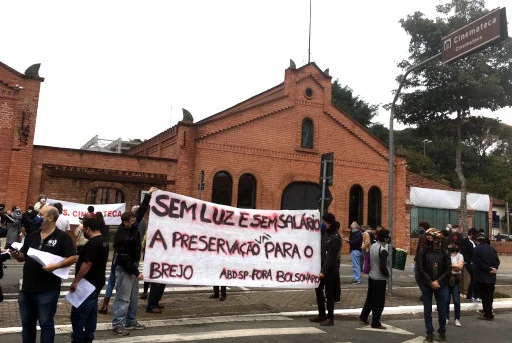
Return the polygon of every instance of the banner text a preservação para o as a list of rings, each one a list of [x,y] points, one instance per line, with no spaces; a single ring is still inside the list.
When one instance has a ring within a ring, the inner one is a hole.
[[[318,210],[285,210],[281,211],[241,209],[211,203],[173,193],[162,191],[152,193],[143,272],[145,281],[169,284],[240,286],[259,287],[294,288],[316,288],[319,282],[318,275],[320,271],[320,219]]]

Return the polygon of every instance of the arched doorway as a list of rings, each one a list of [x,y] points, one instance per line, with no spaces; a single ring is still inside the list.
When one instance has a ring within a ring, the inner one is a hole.
[[[363,224],[363,215],[364,195],[362,187],[359,185],[355,185],[350,188],[349,203],[349,209],[348,226],[355,220],[359,225]]]
[[[288,185],[284,190],[282,196],[281,209],[286,210],[319,209],[319,200],[321,196],[321,189],[318,184],[307,182],[293,182]]]
[[[379,188],[373,185],[368,192],[368,220],[367,224],[373,228],[376,228],[376,226],[381,225],[381,210],[382,206],[381,201],[381,192]]]

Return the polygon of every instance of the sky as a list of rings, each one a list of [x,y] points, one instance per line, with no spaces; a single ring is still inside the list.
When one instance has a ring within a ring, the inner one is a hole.
[[[23,73],[32,64],[41,63],[39,75],[45,78],[40,93],[35,144],[71,148],[79,148],[96,135],[103,139],[148,139],[176,124],[182,117],[182,107],[191,112],[196,122],[241,102],[282,82],[291,58],[299,68],[308,62],[309,0],[254,0],[108,1],[18,1],[2,1],[2,41],[0,51],[0,61]],[[409,38],[400,26],[399,20],[419,10],[431,19],[436,16],[435,7],[440,0],[376,0],[358,1],[312,0],[311,59],[323,70],[329,68],[331,76],[370,104],[380,105],[392,102],[392,91],[398,87],[395,78],[402,72],[395,64],[408,57]],[[506,108],[496,112],[483,113],[512,125],[512,108]],[[389,112],[379,105],[379,115],[373,120],[389,127]],[[512,0],[488,0],[487,9],[512,5]],[[395,123],[395,129],[404,127]]]

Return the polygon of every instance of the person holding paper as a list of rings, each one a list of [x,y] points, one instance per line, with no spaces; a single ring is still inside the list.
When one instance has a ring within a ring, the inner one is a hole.
[[[145,326],[137,322],[136,318],[138,303],[138,281],[143,279],[142,273],[138,270],[138,266],[141,255],[141,242],[138,227],[139,223],[148,209],[151,196],[151,194],[158,189],[153,186],[145,196],[140,206],[135,215],[130,211],[124,212],[121,217],[122,223],[117,229],[114,241],[114,247],[117,257],[116,261],[117,265],[115,273],[116,277],[116,296],[114,302],[114,307],[112,325],[114,334],[122,336],[128,336],[130,330],[140,330],[145,328]]]
[[[22,289],[19,294],[18,302],[22,324],[22,343],[36,343],[36,325],[38,320],[41,329],[40,342],[45,343],[53,342],[55,337],[54,317],[61,288],[61,278],[51,273],[58,269],[68,267],[77,261],[75,248],[69,234],[55,228],[59,213],[55,207],[45,206],[40,209],[39,215],[42,219],[42,224],[40,229],[27,236],[22,247],[19,251],[15,249],[10,253],[18,262],[25,262],[23,270],[23,280]],[[31,248],[65,258],[61,261],[43,266],[35,260],[27,256],[27,251]]]
[[[76,273],[75,277],[70,287],[70,292],[75,292],[78,284],[84,278],[96,288],[82,303],[79,307],[73,307],[71,311],[71,321],[73,331],[71,337],[73,343],[92,342],[96,328],[98,311],[98,297],[101,290],[105,284],[105,274],[109,251],[109,245],[108,241],[101,233],[99,222],[94,218],[87,218],[83,220],[83,232],[88,240],[81,252],[75,269]]]

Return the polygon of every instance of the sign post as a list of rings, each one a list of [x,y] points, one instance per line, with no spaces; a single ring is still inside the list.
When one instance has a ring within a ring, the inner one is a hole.
[[[198,199],[202,200],[201,199],[202,195],[202,191],[203,191],[205,187],[204,178],[204,170],[201,170],[200,173],[199,177],[198,192]]]
[[[332,196],[327,187],[333,185],[333,152],[329,152],[331,153],[322,154],[321,159],[321,163],[320,182],[322,189],[321,193],[320,206],[320,215],[323,216],[330,204],[332,200]],[[328,197],[325,196],[328,195]]]

